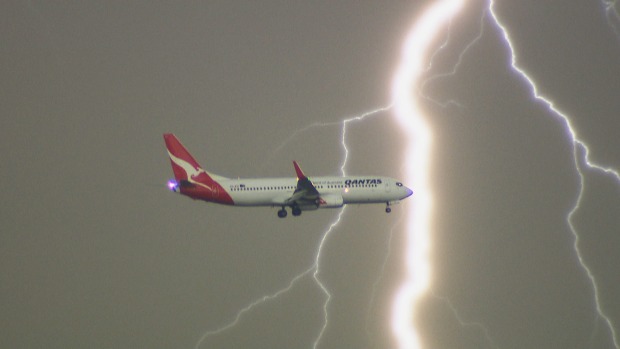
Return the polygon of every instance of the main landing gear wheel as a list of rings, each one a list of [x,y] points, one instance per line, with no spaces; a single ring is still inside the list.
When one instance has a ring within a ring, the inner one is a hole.
[[[283,207],[282,209],[278,211],[278,217],[281,218],[285,218],[287,216],[287,212]]]
[[[300,216],[302,212],[302,210],[298,207],[294,207],[293,206],[292,211],[293,216]]]
[[[387,205],[385,211],[386,213],[390,213],[391,211],[390,203],[388,202],[385,204]]]

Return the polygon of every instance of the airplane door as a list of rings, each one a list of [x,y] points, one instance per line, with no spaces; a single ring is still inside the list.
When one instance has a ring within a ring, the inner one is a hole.
[[[386,192],[390,192],[391,191],[391,187],[389,182],[386,181],[385,186],[385,188]]]

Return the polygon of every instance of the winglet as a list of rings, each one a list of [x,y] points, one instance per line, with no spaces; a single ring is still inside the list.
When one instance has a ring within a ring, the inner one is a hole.
[[[300,168],[297,162],[295,161],[293,161],[293,162],[295,169],[298,180],[307,178]]]

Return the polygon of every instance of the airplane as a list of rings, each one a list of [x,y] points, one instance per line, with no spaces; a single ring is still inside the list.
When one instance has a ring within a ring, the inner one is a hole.
[[[372,176],[319,177],[309,178],[303,173],[298,163],[293,161],[297,178],[257,178],[233,179],[220,176],[204,170],[175,136],[174,134],[168,133],[163,135],[175,178],[168,181],[168,189],[196,200],[236,206],[261,206],[282,207],[277,213],[281,219],[287,216],[286,207],[290,208],[293,216],[299,216],[304,211],[316,210],[320,208],[338,208],[348,204],[363,204],[386,203],[385,212],[390,213],[392,203],[402,200],[412,195],[412,191],[397,180],[388,177]]]

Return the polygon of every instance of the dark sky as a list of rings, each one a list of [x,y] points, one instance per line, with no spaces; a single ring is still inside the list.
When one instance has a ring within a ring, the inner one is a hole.
[[[2,175],[0,193],[0,348],[311,348],[324,325],[325,295],[310,273],[294,278],[312,267],[325,232],[338,215],[338,209],[308,212],[297,218],[277,219],[276,209],[227,207],[195,202],[166,191],[165,181],[172,176],[161,133],[174,132],[207,170],[230,177],[294,176],[291,160],[296,159],[308,175],[338,175],[344,158],[340,125],[300,129],[316,123],[335,123],[391,104],[391,82],[406,33],[431,1],[312,1],[104,2],[4,1],[0,6],[0,131]],[[432,221],[431,286],[415,316],[424,348],[614,348],[613,336],[620,331],[620,179],[587,166],[581,146],[575,149],[564,119],[533,97],[527,82],[511,68],[510,52],[483,1],[469,1],[453,22],[448,45],[435,56],[420,99],[433,133],[431,181],[434,204]],[[578,138],[590,147],[589,160],[603,167],[620,169],[620,38],[608,22],[602,1],[498,1],[496,13],[509,32],[520,65],[535,82],[539,92],[567,117]],[[390,348],[396,345],[389,323],[393,296],[403,276],[406,201],[387,216],[382,205],[350,206],[322,245],[319,278],[332,295],[327,306],[328,321],[318,348]],[[389,110],[347,126],[348,174],[386,175],[407,181],[403,169],[407,139]],[[291,289],[244,312],[236,325],[203,338],[206,333],[228,326],[242,309],[287,287],[294,280]],[[452,71],[464,48],[469,47],[453,75],[432,78]],[[446,28],[433,44],[438,49],[447,36]],[[579,199],[579,207],[572,216],[573,233],[567,217]]]

